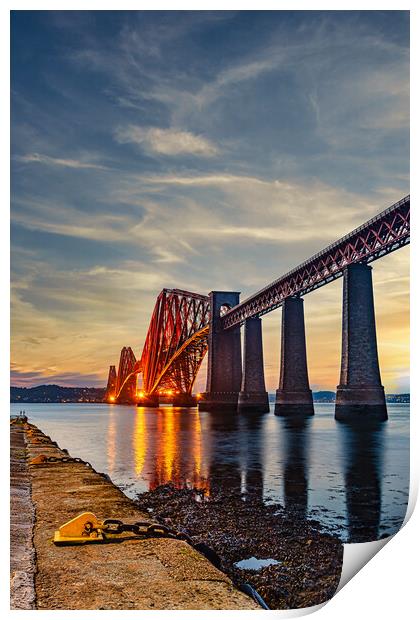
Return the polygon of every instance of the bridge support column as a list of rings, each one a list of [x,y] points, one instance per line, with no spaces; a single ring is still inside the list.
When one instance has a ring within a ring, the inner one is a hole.
[[[263,359],[262,332],[261,318],[248,318],[245,323],[244,352],[244,361],[241,391],[238,398],[238,412],[269,412],[269,407],[268,394],[265,387]]]
[[[281,358],[281,363],[279,387],[276,393],[275,415],[314,415],[312,392],[309,386],[307,362],[304,317],[303,300],[298,297],[289,297],[284,300],[282,315]]]
[[[210,321],[208,355],[207,386],[199,402],[199,409],[207,411],[237,411],[238,395],[241,388],[241,377],[242,373],[241,362],[241,350],[240,327],[224,330],[221,324],[220,313],[223,306],[230,308],[238,304],[240,292],[228,292],[212,291],[210,295]]]
[[[381,382],[377,348],[372,278],[372,268],[366,264],[357,263],[347,266],[344,272],[343,285],[342,347],[340,385],[337,386],[335,418],[341,420],[371,418],[382,420],[387,420],[387,413],[384,389]]]
[[[193,395],[185,393],[179,393],[181,394],[176,394],[173,399],[172,404],[175,407],[196,407],[197,405],[197,399]]]
[[[151,395],[144,396],[142,397],[138,397],[137,402],[137,406],[140,407],[151,407],[156,408],[154,407],[159,407],[159,398],[158,394],[153,394]]]

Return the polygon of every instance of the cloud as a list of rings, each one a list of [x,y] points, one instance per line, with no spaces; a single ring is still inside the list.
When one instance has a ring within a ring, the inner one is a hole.
[[[53,166],[59,166],[77,169],[91,169],[106,170],[106,167],[95,163],[72,159],[56,158],[37,153],[31,153],[21,156],[15,156],[14,159],[24,163],[38,163]]]
[[[121,244],[126,248],[132,247],[137,254],[147,254],[149,262],[177,265],[214,251],[229,252],[235,247],[235,265],[241,262],[240,256],[247,242],[252,241],[254,250],[265,253],[277,263],[279,252],[288,247],[288,260],[279,267],[273,277],[280,277],[282,269],[288,269],[362,223],[401,196],[397,189],[389,187],[386,197],[346,191],[318,181],[303,182],[224,173],[140,175],[114,173],[107,176],[106,182],[96,186],[95,193],[88,197],[90,201],[101,205],[100,212],[88,211],[75,206],[83,196],[86,189],[71,186],[70,190],[62,192],[63,184],[57,185],[60,193],[45,200],[29,196],[15,199],[11,220],[28,229],[102,242]],[[270,273],[258,276],[258,263],[246,285],[263,286]],[[219,266],[217,262],[209,267],[215,275]],[[298,252],[304,241],[305,249]]]
[[[17,387],[31,387],[39,385],[49,385],[53,384],[65,387],[105,387],[106,381],[102,376],[95,374],[81,374],[76,372],[60,373],[62,372],[55,373],[49,368],[36,371],[22,371],[12,363],[11,374],[11,385]]]
[[[273,56],[270,55],[266,58],[255,60],[250,60],[227,68],[221,71],[212,82],[204,85],[197,94],[192,97],[191,101],[201,108],[207,107],[225,94],[227,90],[243,82],[256,79],[261,75],[267,72],[275,70],[279,66],[281,59],[285,58],[285,54],[282,50]]]
[[[228,237],[244,239],[250,239],[254,241],[264,241],[289,243],[301,241],[307,239],[325,238],[324,231],[311,228],[304,230],[300,229],[292,230],[287,230],[283,227],[262,227],[256,226],[250,227],[237,226],[233,227],[225,227],[210,229],[201,229],[204,234],[216,235],[218,234]]]
[[[36,385],[42,383],[64,383],[68,385],[105,385],[109,363],[118,363],[119,352],[123,345],[130,345],[139,357],[157,294],[162,288],[171,284],[174,278],[161,269],[151,269],[141,262],[128,261],[111,266],[95,265],[90,268],[77,270],[38,259],[35,266],[30,257],[24,255],[14,260],[14,270],[18,268],[24,275],[13,275],[12,306],[12,338],[13,381],[17,385]]]
[[[214,157],[219,151],[218,147],[209,140],[200,135],[196,135],[188,131],[184,131],[172,128],[166,129],[155,127],[142,127],[134,125],[129,125],[125,127],[118,127],[115,133],[116,140],[120,143],[131,143],[139,145],[152,152],[164,155],[173,156],[187,154],[203,157]]]
[[[95,214],[77,210],[71,203],[71,199],[66,203],[66,197],[62,196],[60,200],[55,201],[50,199],[45,200],[28,198],[15,200],[12,215],[12,221],[29,229],[47,232],[56,234],[95,240],[123,241],[134,222],[133,218],[116,213],[103,212],[100,218]]]
[[[388,197],[385,203],[383,197],[365,196],[357,192],[349,192],[318,181],[290,181],[242,175],[211,173],[191,175],[177,175],[131,176],[116,194],[119,201],[129,203],[138,200],[142,193],[159,190],[160,204],[156,199],[140,202],[148,212],[144,228],[150,232],[155,220],[163,231],[179,232],[194,247],[193,240],[204,237],[224,243],[220,236],[251,238],[262,243],[268,240],[288,244],[303,240],[330,243],[378,212],[388,204]],[[395,188],[392,195],[395,200],[401,196]],[[168,205],[175,203],[177,208],[168,209]]]
[[[229,184],[240,184],[251,183],[257,185],[269,185],[275,181],[266,180],[255,177],[227,174],[217,174],[212,173],[204,175],[192,175],[188,176],[174,175],[169,175],[143,176],[138,178],[143,182],[152,185],[169,185],[192,186],[221,186]]]

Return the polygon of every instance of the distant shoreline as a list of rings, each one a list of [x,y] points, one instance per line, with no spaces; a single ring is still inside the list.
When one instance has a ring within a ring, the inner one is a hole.
[[[66,387],[55,385],[42,385],[30,388],[11,386],[10,402],[15,404],[38,403],[103,403],[105,396],[106,388],[80,387]],[[335,392],[331,391],[319,391],[313,393],[313,398],[315,403],[335,403]],[[410,393],[402,394],[386,394],[386,400],[389,403],[410,403]],[[269,397],[270,402],[275,402],[275,394],[270,392]]]

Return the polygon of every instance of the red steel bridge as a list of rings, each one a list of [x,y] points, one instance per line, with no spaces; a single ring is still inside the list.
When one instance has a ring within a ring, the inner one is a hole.
[[[131,403],[142,400],[148,402],[159,394],[191,396],[193,385],[202,361],[207,351],[210,313],[209,297],[177,289],[163,289],[157,299],[148,330],[141,358],[137,361],[131,348],[126,346],[121,351],[118,375],[114,365],[110,367],[106,397],[107,401],[114,402]],[[142,377],[142,388],[137,390],[137,377],[140,373]]]
[[[239,300],[239,294],[227,295],[225,302],[213,307],[214,293],[207,296],[177,289],[163,289],[157,298],[141,356],[138,361],[130,347],[123,347],[117,373],[114,365],[110,367],[106,396],[108,402],[155,404],[160,395],[170,396],[181,404],[188,404],[199,368],[209,347],[209,334],[232,333],[243,324],[254,320],[283,305],[287,299],[298,298],[340,277],[354,264],[368,264],[408,244],[410,239],[410,196],[408,195],[379,214],[240,303],[228,303],[233,299]],[[210,350],[209,369],[213,365],[217,345]],[[207,392],[215,392],[211,388],[212,378],[209,370]],[[139,374],[142,379],[141,388],[137,386]],[[229,365],[229,354],[222,362]],[[216,389],[218,393],[228,393],[229,389],[225,391]]]

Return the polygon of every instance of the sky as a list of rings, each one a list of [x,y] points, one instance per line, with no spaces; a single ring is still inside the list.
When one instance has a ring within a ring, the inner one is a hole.
[[[12,206],[11,210],[12,384],[26,386],[50,383],[73,386],[105,386],[109,365],[118,363],[120,348],[130,345],[139,358],[156,298],[162,288],[180,288],[206,294],[212,290],[234,290],[248,296],[409,193],[409,13],[405,11],[194,11],[34,11],[16,11],[12,13]],[[389,393],[409,390],[409,248],[405,247],[373,264],[378,346],[383,383]],[[336,389],[340,368],[342,279],[304,297],[310,384],[313,389]],[[264,351],[267,390],[273,391],[278,385],[281,309],[263,317]],[[197,381],[197,389],[204,389],[205,363]]]

